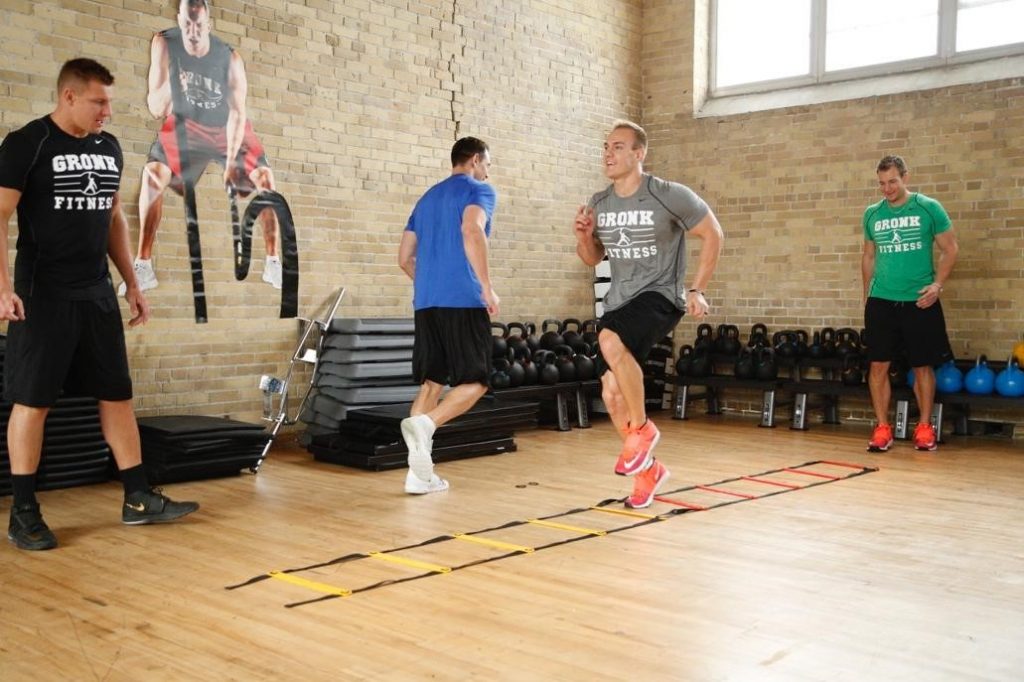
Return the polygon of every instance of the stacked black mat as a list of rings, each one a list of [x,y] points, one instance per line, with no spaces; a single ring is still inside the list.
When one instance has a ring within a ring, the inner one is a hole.
[[[37,488],[42,491],[110,481],[112,470],[112,455],[103,437],[100,425],[97,401],[91,398],[75,398],[65,397],[59,399],[49,413],[46,423],[40,464],[37,475]],[[0,402],[0,496],[11,494],[9,453],[7,447],[7,426],[11,408],[9,403]],[[0,335],[0,387],[3,382],[3,360],[6,344],[5,338]]]
[[[262,425],[209,416],[177,415],[139,418],[143,460],[150,483],[158,484],[237,475],[241,470],[253,467],[259,459],[270,437]]]
[[[414,323],[412,318],[341,318],[333,320],[327,331],[315,381],[316,393],[299,418],[308,424],[310,434],[336,433],[351,412],[383,405],[407,403],[414,399],[419,387],[413,384],[411,367]]]
[[[401,435],[400,421],[409,415],[410,403],[351,411],[336,433],[309,435],[306,440],[308,449],[317,460],[377,471],[405,467],[407,463],[407,450]],[[538,404],[507,401],[485,397],[467,413],[440,427],[435,433],[432,456],[435,462],[440,462],[515,451],[514,430],[522,428],[536,428]]]

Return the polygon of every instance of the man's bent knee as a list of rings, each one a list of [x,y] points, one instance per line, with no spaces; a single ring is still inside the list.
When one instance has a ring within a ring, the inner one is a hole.
[[[162,192],[170,184],[172,177],[172,173],[170,168],[164,164],[155,161],[151,161],[144,166],[143,172],[143,176],[147,186],[154,190]]]
[[[604,328],[599,335],[599,343],[602,355],[608,362],[614,364],[618,362],[622,359],[624,353],[628,352],[620,337],[616,332]]]

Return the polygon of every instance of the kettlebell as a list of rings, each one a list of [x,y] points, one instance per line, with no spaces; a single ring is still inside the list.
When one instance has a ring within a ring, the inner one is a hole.
[[[761,347],[769,345],[768,330],[764,324],[760,323],[757,323],[752,326],[747,345],[753,347]]]
[[[821,330],[821,334],[822,358],[828,358],[835,356],[835,330],[830,327],[826,327]]]
[[[987,365],[987,357],[981,354],[977,359],[975,367],[968,371],[964,379],[964,386],[967,392],[978,395],[986,395],[992,393],[995,387],[995,373]]]
[[[533,361],[538,366],[539,379],[539,383],[543,385],[551,385],[556,384],[559,380],[559,371],[555,364],[555,355],[552,351],[543,349],[535,352],[533,356]]]
[[[531,355],[541,349],[539,337],[537,335],[537,328],[535,323],[524,323],[528,333],[526,339]]]
[[[538,370],[537,366],[532,360],[531,354],[528,348],[524,349],[521,348],[513,351],[523,370],[523,378],[522,385],[528,386],[535,385],[538,381]]]
[[[498,390],[510,387],[511,379],[508,371],[510,366],[509,360],[502,358],[494,360],[490,377],[490,384],[493,389]]]
[[[509,365],[508,372],[510,380],[510,387],[514,388],[523,385],[525,378],[525,370],[523,366],[517,359],[515,349],[510,347],[509,352]]]
[[[964,385],[964,380],[963,373],[956,366],[955,361],[951,359],[944,364],[935,372],[936,378],[936,388],[939,392],[948,393],[955,393],[961,391]]]
[[[697,328],[697,334],[693,346],[695,351],[704,349],[709,353],[714,350],[713,337],[713,329],[711,325],[706,323],[702,323]]]
[[[587,343],[592,345],[598,342],[598,319],[590,319],[583,322],[582,333],[583,340]]]
[[[739,328],[735,325],[726,325],[725,330],[725,337],[722,344],[722,353],[729,355],[736,355],[740,352],[741,344],[739,336]]]
[[[556,346],[552,349],[556,357],[555,361],[559,374],[559,382],[570,382],[575,381],[577,376],[576,367],[573,361],[573,349],[567,345],[564,344]]]
[[[1021,371],[1017,362],[1015,356],[1011,355],[1008,360],[1006,368],[999,373],[995,380],[995,390],[1001,396],[1014,398],[1024,396],[1024,371]]]
[[[575,354],[585,351],[584,342],[581,334],[582,324],[579,320],[572,318],[568,318],[562,321],[562,327],[563,343],[571,348]]]
[[[739,379],[748,380],[754,378],[755,372],[754,357],[755,349],[749,346],[745,346],[740,351],[737,359],[734,365],[734,376]]]
[[[588,354],[590,351],[591,345],[581,340],[584,349],[573,357],[573,364],[575,365],[577,381],[588,381],[594,378],[596,367],[594,360]]]
[[[1024,339],[1014,345],[1012,353],[1018,364],[1018,366],[1024,366]]]
[[[821,332],[816,330],[813,334],[812,340],[807,349],[807,357],[814,359],[822,359],[824,357],[824,348],[821,342]]]
[[[842,328],[836,331],[836,355],[842,359],[851,354],[855,354],[859,353],[859,335],[856,330],[849,328]]]
[[[687,344],[680,347],[678,358],[675,367],[677,377],[689,376],[690,371],[690,366],[693,354],[693,347]]]
[[[849,353],[843,357],[843,361],[841,373],[841,381],[844,385],[851,386],[857,386],[863,383],[863,372],[860,365],[861,361],[860,357],[854,353]]]
[[[727,325],[723,323],[718,325],[714,342],[714,352],[721,354],[725,354],[724,343],[726,339],[726,333]]]
[[[801,358],[806,356],[808,352],[808,343],[809,339],[808,332],[801,329],[794,332],[796,340],[795,342],[796,348],[796,357]]]
[[[508,328],[505,324],[498,322],[491,322],[492,338],[492,358],[505,358],[508,354],[508,346],[506,338],[508,334]],[[494,333],[495,329],[501,333],[495,335]]]
[[[787,330],[774,333],[771,342],[777,355],[782,358],[792,358],[796,356],[795,335],[791,332]]]
[[[695,346],[690,360],[689,371],[689,376],[698,378],[709,376],[713,370],[713,366],[711,358],[711,349],[709,343],[706,343],[700,347]]]
[[[560,321],[555,319],[546,319],[542,324],[541,328],[540,347],[547,350],[552,350],[557,346],[564,345],[565,341],[561,333],[562,330]]]
[[[772,381],[778,378],[778,368],[776,358],[776,351],[770,347],[766,346],[756,349],[755,372],[755,378],[761,381]]]
[[[529,345],[527,339],[528,333],[526,327],[523,323],[515,322],[511,322],[506,325],[507,327],[506,341],[510,350],[518,351],[523,350],[529,350]]]

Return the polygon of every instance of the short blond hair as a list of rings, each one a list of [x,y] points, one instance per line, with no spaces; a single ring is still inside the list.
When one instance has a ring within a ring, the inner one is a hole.
[[[633,131],[635,139],[634,148],[641,148],[646,149],[648,145],[648,139],[646,131],[639,125],[629,120],[621,119],[613,122],[612,132],[619,129],[628,129]]]

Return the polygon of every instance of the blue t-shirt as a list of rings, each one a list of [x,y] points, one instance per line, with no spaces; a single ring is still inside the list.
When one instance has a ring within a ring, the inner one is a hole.
[[[488,184],[477,180],[466,174],[456,174],[433,186],[417,202],[406,227],[416,235],[417,241],[414,288],[414,309],[418,310],[435,307],[456,308],[485,308],[481,285],[466,255],[462,232],[463,214],[467,206],[476,205],[484,209],[487,219],[485,229],[486,237],[490,235],[492,218],[496,202],[496,191]]]

